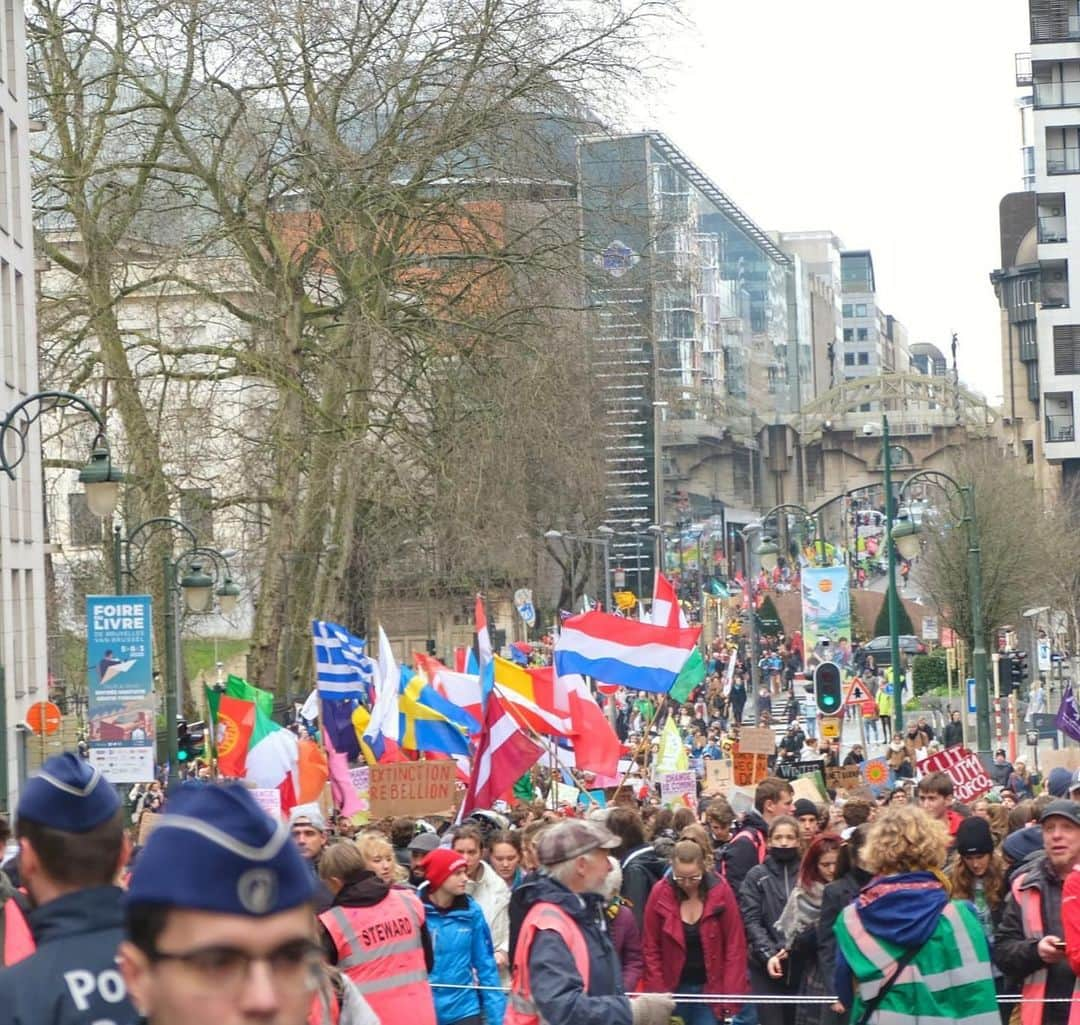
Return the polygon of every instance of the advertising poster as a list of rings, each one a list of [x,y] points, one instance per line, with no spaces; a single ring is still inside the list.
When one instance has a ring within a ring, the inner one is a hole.
[[[153,690],[152,657],[151,598],[147,596],[108,596],[92,595],[87,597],[87,646],[90,761],[113,783],[145,782],[154,779],[155,757],[155,698]]]
[[[847,567],[842,566],[826,567],[804,567],[801,572],[801,588],[804,648],[807,671],[821,662],[831,660],[846,668],[851,665],[851,622],[849,576]]]

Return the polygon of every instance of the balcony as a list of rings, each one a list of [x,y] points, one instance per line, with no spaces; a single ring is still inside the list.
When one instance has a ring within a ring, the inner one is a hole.
[[[1047,148],[1047,175],[1080,173],[1080,147],[1069,147],[1065,148]]]
[[[1024,87],[1032,85],[1032,60],[1030,52],[1019,52],[1014,54],[1015,68],[1015,78],[1017,87]]]
[[[1059,243],[1067,241],[1066,217],[1062,216],[1039,216],[1038,221],[1038,242],[1043,243]]]
[[[1034,82],[1034,105],[1036,109],[1056,108],[1080,106],[1080,81],[1055,81],[1051,82]]]
[[[1080,15],[1047,14],[1033,14],[1031,21],[1031,43],[1049,43],[1074,40],[1080,40]]]

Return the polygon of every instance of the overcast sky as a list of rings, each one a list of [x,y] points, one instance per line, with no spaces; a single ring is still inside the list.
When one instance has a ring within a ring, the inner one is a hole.
[[[997,208],[1003,194],[1022,189],[1014,52],[1028,50],[1027,4],[1021,0],[909,0],[903,4],[872,0],[779,1],[769,4],[731,0],[684,0],[696,29],[681,45],[667,90],[659,91],[645,127],[659,127],[761,226],[778,230],[831,229],[848,249],[872,249],[880,304],[908,328],[911,342],[931,341],[948,353],[951,332],[958,332],[960,378],[995,401],[1000,401],[1001,375],[998,310],[988,276],[999,264]]]

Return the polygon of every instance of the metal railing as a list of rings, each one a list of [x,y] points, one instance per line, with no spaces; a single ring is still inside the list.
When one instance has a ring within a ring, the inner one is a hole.
[[[1080,81],[1056,81],[1058,82],[1034,83],[1034,104],[1036,108],[1045,108],[1064,107],[1080,105]]]
[[[1047,149],[1047,173],[1051,175],[1057,174],[1080,173],[1080,147],[1069,147],[1065,148],[1055,148]]]
[[[1018,52],[1014,54],[1015,68],[1015,74],[1016,86],[1021,87],[1032,85],[1032,60],[1030,52]]]
[[[1046,430],[1046,441],[1050,443],[1071,442],[1075,441],[1075,432],[1074,417],[1070,414],[1060,414],[1045,416]]]

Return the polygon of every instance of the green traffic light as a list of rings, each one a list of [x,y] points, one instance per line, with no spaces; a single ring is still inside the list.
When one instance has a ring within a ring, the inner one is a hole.
[[[185,749],[180,749],[177,753],[177,757],[178,761],[186,761],[188,757],[188,753]]]

